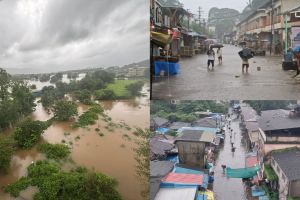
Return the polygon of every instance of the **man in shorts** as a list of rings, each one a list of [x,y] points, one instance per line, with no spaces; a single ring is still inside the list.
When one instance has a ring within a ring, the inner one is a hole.
[[[245,68],[246,68],[246,73],[248,73],[249,63],[249,59],[247,58],[243,58],[242,61],[242,73],[244,73],[245,72]]]

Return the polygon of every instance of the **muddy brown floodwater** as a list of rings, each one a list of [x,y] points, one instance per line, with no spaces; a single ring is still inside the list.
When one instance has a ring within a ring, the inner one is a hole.
[[[55,123],[45,131],[42,137],[46,141],[50,143],[61,143],[63,139],[71,148],[71,158],[77,165],[84,166],[88,168],[105,174],[115,178],[118,182],[118,189],[124,200],[140,200],[144,199],[140,195],[143,187],[136,175],[136,162],[134,158],[135,154],[133,150],[136,146],[135,141],[137,138],[132,133],[135,129],[129,130],[122,128],[115,129],[111,132],[106,129],[106,121],[98,120],[96,124],[87,128],[80,128],[74,130],[70,128],[71,122]],[[149,128],[149,98],[146,96],[144,97],[123,101],[110,101],[100,102],[104,108],[107,115],[111,117],[114,123],[124,122],[131,127]],[[45,158],[34,149],[18,151],[13,157],[9,171],[7,175],[0,175],[0,187],[6,185],[15,181],[26,174],[26,168],[34,161]],[[36,120],[40,120],[44,121],[52,117],[42,107],[38,102],[35,112],[31,115]],[[12,199],[0,189],[0,199],[7,200]],[[78,109],[80,113],[86,111],[89,107],[79,104]],[[101,137],[94,128],[98,128],[105,135]],[[125,133],[131,138],[122,137]],[[81,139],[74,139],[79,136]]]

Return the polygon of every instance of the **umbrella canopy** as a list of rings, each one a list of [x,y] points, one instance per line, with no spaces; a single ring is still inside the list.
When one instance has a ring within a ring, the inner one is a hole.
[[[238,52],[239,56],[243,59],[250,59],[254,57],[254,53],[251,49],[247,48],[244,48],[242,51]]]
[[[300,52],[300,46],[297,46],[293,48],[293,52],[298,53]]]
[[[243,41],[238,44],[240,45],[246,45],[246,43],[247,42]]]
[[[173,38],[169,35],[157,32],[152,31],[151,34],[151,41],[156,44],[160,46],[164,47],[169,44],[171,43],[172,39]]]
[[[221,44],[213,44],[209,47],[214,48],[223,48],[225,46]]]
[[[217,40],[215,39],[206,39],[204,42],[207,44],[217,44]]]

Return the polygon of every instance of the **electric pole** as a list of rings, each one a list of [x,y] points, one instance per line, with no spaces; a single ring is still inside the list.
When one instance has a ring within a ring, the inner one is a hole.
[[[270,56],[272,53],[273,44],[274,30],[274,0],[272,0],[271,3],[271,36],[270,51]]]

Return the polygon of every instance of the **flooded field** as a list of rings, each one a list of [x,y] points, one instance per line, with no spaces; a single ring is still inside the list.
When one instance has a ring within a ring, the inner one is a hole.
[[[142,200],[140,194],[142,187],[136,175],[135,167],[136,163],[133,150],[136,146],[135,141],[137,138],[132,134],[134,127],[149,128],[149,106],[148,97],[142,97],[124,101],[110,101],[100,102],[104,108],[107,115],[111,117],[114,123],[120,123],[121,121],[133,128],[129,130],[122,128],[116,128],[111,132],[104,127],[108,124],[101,119],[94,125],[87,128],[70,129],[71,122],[55,123],[45,131],[42,137],[46,141],[50,143],[60,143],[64,142],[71,147],[71,159],[78,165],[86,167],[113,177],[119,181],[118,189],[125,200]],[[18,151],[14,156],[11,162],[11,167],[7,175],[0,175],[0,187],[15,181],[26,173],[26,168],[32,162],[43,158],[43,156],[34,149],[30,150]],[[38,102],[35,112],[31,116],[36,120],[40,120],[44,121],[52,117],[42,107]],[[78,108],[79,114],[88,109],[87,106],[79,104]],[[8,200],[11,199],[0,190],[0,199]],[[100,136],[96,130],[97,127],[104,136]]]

